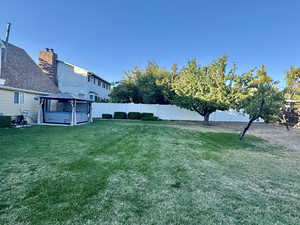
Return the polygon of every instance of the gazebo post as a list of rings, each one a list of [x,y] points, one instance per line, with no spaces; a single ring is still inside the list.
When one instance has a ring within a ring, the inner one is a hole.
[[[72,110],[71,117],[71,121],[70,125],[73,126],[74,124],[74,100],[71,100],[71,106]]]
[[[76,107],[77,103],[75,99],[74,101],[74,108],[73,106],[74,110],[74,125],[77,125],[77,116]]]
[[[43,117],[42,119],[43,114],[42,109],[43,111],[43,105],[44,99],[42,98],[40,98],[39,107],[38,114],[37,123],[40,124],[41,124],[41,121],[43,121]]]
[[[89,102],[89,122],[93,122],[92,113],[92,102]]]

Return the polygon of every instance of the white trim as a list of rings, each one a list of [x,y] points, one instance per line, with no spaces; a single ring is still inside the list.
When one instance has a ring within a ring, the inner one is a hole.
[[[37,94],[44,95],[53,94],[48,92],[43,92],[31,90],[24,89],[11,87],[6,86],[2,85],[0,85],[0,89],[2,89],[14,91],[19,91],[28,93]]]

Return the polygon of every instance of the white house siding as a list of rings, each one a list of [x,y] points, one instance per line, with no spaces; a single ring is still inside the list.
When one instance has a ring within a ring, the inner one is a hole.
[[[99,97],[103,99],[107,99],[108,98],[109,90],[98,85],[97,81],[94,85],[94,82],[88,82],[88,71],[76,66],[65,64],[67,63],[61,62],[59,61],[57,65],[57,73],[58,87],[61,92],[65,92],[73,94],[80,96],[84,95],[85,98],[89,98],[90,93],[96,93]]]
[[[101,116],[106,113],[111,114],[115,112],[119,112],[119,111],[128,113],[129,112],[148,112],[153,114],[161,119],[166,120],[180,120],[199,121],[203,121],[203,117],[197,113],[192,111],[180,108],[174,105],[167,105],[145,104],[130,104],[108,103],[92,103],[92,116],[96,118]],[[218,111],[211,114],[210,121],[223,121],[244,122],[248,122],[248,116],[238,112],[234,110],[230,110],[226,111]]]
[[[24,92],[24,103],[22,104],[14,104],[14,93],[15,91],[10,90],[0,89],[0,114],[5,115],[11,116],[15,116],[23,114],[26,118],[29,123],[35,123],[37,119],[37,115],[39,107],[39,103],[36,97],[40,95]]]

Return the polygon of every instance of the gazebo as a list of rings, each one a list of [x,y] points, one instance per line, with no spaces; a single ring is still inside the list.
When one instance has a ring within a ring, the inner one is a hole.
[[[82,124],[92,122],[92,114],[91,116],[92,108],[92,100],[84,99],[68,93],[61,93],[59,94],[52,94],[40,97],[40,106],[38,114],[38,124],[42,124],[45,125],[49,124],[66,125],[70,125],[70,126]]]

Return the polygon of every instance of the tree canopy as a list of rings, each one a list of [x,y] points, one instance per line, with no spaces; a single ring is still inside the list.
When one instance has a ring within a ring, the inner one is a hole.
[[[243,132],[242,132],[239,139],[242,139],[247,131],[251,125],[255,120],[262,119],[266,122],[273,120],[276,120],[276,117],[280,112],[283,102],[283,92],[279,90],[278,85],[277,87],[278,82],[273,80],[267,73],[266,69],[264,65],[262,65],[261,68],[256,71],[256,74],[248,73],[248,79],[244,79],[244,88],[248,95],[248,96],[240,100],[236,108],[239,110],[241,110],[249,116],[249,121]]]
[[[286,93],[286,97],[291,100],[300,100],[300,68],[294,67],[292,66],[286,73],[286,78],[285,76],[286,82],[286,90],[285,88]]]
[[[208,124],[210,114],[218,110],[228,110],[234,101],[233,88],[236,69],[234,65],[227,73],[227,57],[224,56],[206,66],[199,66],[196,60],[189,61],[186,66],[184,66],[172,84],[172,88],[176,94],[174,97],[173,102],[180,107],[195,111],[204,117],[204,121]]]
[[[155,62],[149,62],[147,66],[143,69],[136,67],[126,72],[126,75],[112,91],[110,95],[112,102],[127,103],[162,104],[174,104],[180,107],[195,111],[205,118],[204,120],[208,125],[210,114],[218,110],[224,111],[231,108],[242,111],[249,115],[249,122],[241,136],[242,138],[253,122],[260,118],[267,122],[273,120],[282,108],[283,102],[283,92],[279,90],[277,82],[273,80],[267,73],[265,66],[262,66],[258,69],[254,69],[242,74],[237,74],[237,68],[235,65],[229,66],[227,57],[223,56],[209,64],[203,66],[198,64],[197,60],[191,60],[179,70],[175,63],[170,70],[159,67]],[[300,89],[300,68],[292,67],[286,74],[287,85],[286,92],[290,98],[294,98],[298,96]]]
[[[133,103],[156,104],[170,104],[170,100],[168,98],[168,90],[167,86],[162,82],[171,74],[166,69],[161,68],[154,62],[149,62],[145,69],[143,70],[136,67],[132,70],[127,71],[125,76],[115,88],[114,87],[110,95],[110,97],[112,102],[127,103]]]

